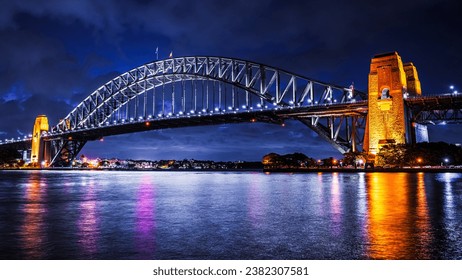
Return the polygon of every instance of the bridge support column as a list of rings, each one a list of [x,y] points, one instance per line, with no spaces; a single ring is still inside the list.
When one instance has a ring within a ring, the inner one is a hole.
[[[49,142],[44,141],[41,136],[43,132],[48,132],[49,128],[47,116],[43,115],[39,115],[36,119],[34,124],[32,140],[31,157],[31,162],[32,166],[38,167],[42,166],[42,161],[49,164],[50,160],[50,146]]]
[[[412,143],[418,143],[425,142],[429,142],[428,129],[426,125],[423,125],[418,123],[412,122],[412,130],[413,134]]]
[[[81,150],[87,141],[85,140],[73,140],[71,136],[67,139],[56,139],[51,142],[52,143],[51,147],[53,156],[51,160],[50,165],[56,167],[71,167],[73,161]]]
[[[364,141],[364,149],[373,159],[383,145],[390,144],[399,144],[408,143],[412,137],[410,132],[406,129],[410,124],[406,113],[404,99],[411,94],[421,94],[420,83],[418,78],[416,69],[412,63],[403,64],[400,56],[395,52],[373,56],[371,61],[369,77],[368,92],[368,113],[366,133]]]

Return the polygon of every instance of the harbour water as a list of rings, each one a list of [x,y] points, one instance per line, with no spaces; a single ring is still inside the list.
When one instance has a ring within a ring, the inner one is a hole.
[[[262,172],[128,172],[100,171],[0,171],[0,259],[214,259],[318,259],[462,259],[462,173],[325,173],[296,174],[282,173],[266,174]]]

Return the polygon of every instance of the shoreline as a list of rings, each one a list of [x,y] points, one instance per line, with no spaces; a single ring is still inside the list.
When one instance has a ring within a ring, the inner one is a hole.
[[[343,168],[290,168],[246,169],[147,169],[122,169],[74,168],[59,167],[57,168],[0,168],[0,171],[30,171],[35,170],[40,171],[44,170],[49,171],[104,171],[127,172],[131,171],[142,172],[251,172],[274,173],[363,173],[361,172],[370,173],[417,173],[421,172],[428,173],[462,173],[462,168],[375,168],[365,169]]]
[[[422,172],[429,173],[462,173],[462,168],[371,168],[365,169],[343,168],[322,168],[302,169],[298,169],[284,168],[280,169],[276,168],[277,169],[263,169],[264,172],[275,173],[314,173],[325,172],[336,173],[334,172],[343,173],[359,173],[363,172],[368,173],[418,173]]]

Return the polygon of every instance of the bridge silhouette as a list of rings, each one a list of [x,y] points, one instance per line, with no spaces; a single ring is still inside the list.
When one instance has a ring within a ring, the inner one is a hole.
[[[6,140],[0,143],[0,149],[12,148],[20,150],[32,149],[31,161],[38,164],[44,160],[49,166],[69,166],[87,142],[97,140],[107,136],[152,130],[191,126],[213,125],[225,123],[264,122],[283,125],[285,120],[297,120],[306,125],[342,153],[373,150],[370,144],[370,129],[367,125],[371,109],[371,89],[366,93],[356,90],[352,86],[344,87],[315,80],[273,67],[249,61],[224,57],[190,56],[155,61],[135,68],[109,81],[88,96],[57,124],[49,129],[46,117],[41,115],[37,118],[32,137]],[[419,92],[411,92],[404,85],[400,95],[405,109],[402,114],[407,126],[416,126],[420,129],[429,124],[462,122],[462,96],[458,94],[443,94],[423,97]],[[389,96],[379,101],[380,110],[389,118],[391,106],[397,106],[400,97],[388,86],[382,90]],[[418,141],[414,132],[409,132],[406,142]],[[386,143],[403,141],[383,136]],[[400,56],[394,53],[387,55],[387,59]],[[418,79],[415,73],[408,82],[409,86],[414,78]]]

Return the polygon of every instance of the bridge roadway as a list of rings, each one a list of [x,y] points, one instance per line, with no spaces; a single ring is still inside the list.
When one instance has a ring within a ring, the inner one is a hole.
[[[367,113],[367,100],[338,104],[335,103],[300,107],[296,107],[244,110],[246,109],[227,111],[199,112],[195,114],[188,113],[187,115],[170,116],[150,118],[151,117],[126,120],[120,120],[115,123],[106,123],[98,127],[82,128],[73,130],[61,131],[53,131],[46,133],[42,136],[45,141],[49,141],[57,139],[82,140],[87,141],[97,140],[103,137],[138,132],[181,127],[213,125],[231,123],[262,122],[282,125],[286,119],[304,119],[314,117],[343,116],[365,116]],[[31,138],[15,139],[3,141],[0,145],[4,147],[17,147],[15,148],[30,146]]]
[[[462,93],[445,93],[447,94],[442,94],[430,96],[421,96],[409,98],[406,101],[407,108],[411,111],[413,121],[422,124],[437,124],[458,123],[462,123]]]
[[[194,126],[215,125],[229,123],[261,122],[281,124],[288,119],[305,119],[315,117],[346,116],[366,116],[368,109],[368,100],[337,104],[336,103],[296,107],[263,109],[259,108],[251,110],[223,111],[202,112],[195,114],[149,118],[126,120],[120,120],[116,123],[107,123],[102,126],[65,131],[52,131],[43,136],[44,140],[48,141],[56,139],[69,139],[90,141],[113,135],[171,128]],[[413,97],[405,100],[416,122],[423,124],[450,123],[462,123],[462,94],[439,94],[441,95]],[[30,148],[31,138],[27,137],[22,139],[7,139],[0,142],[0,148],[12,148],[25,149]]]
[[[263,122],[282,125],[287,119],[299,120],[313,129],[317,127],[308,125],[310,118],[318,118],[351,116],[366,117],[368,110],[368,100],[351,102],[324,104],[307,106],[264,109],[260,108],[249,110],[242,109],[236,110],[189,113],[184,115],[124,120],[120,120],[115,123],[106,123],[101,126],[64,131],[50,131],[42,136],[45,141],[50,141],[64,139],[68,140],[87,141],[97,140],[108,136],[154,130],[193,126],[216,125],[230,123]],[[462,94],[442,94],[440,95],[413,97],[406,99],[406,104],[410,111],[414,121],[421,124],[462,123]],[[0,149],[9,149],[26,150],[31,148],[31,137],[20,139],[8,139],[0,142]]]

